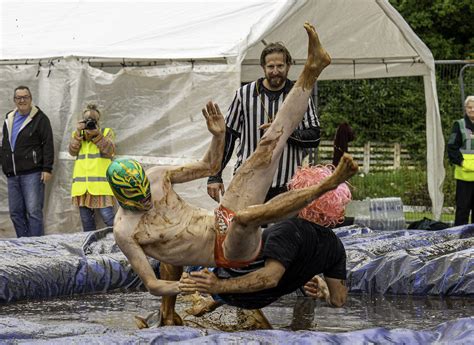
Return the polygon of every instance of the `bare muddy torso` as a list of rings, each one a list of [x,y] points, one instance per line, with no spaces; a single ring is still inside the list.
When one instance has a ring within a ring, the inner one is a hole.
[[[196,265],[211,266],[215,265],[214,258],[214,241],[215,237],[214,226],[214,215],[209,211],[189,205],[176,194],[166,174],[166,168],[160,167],[155,167],[146,172],[151,183],[153,207],[150,211],[137,213],[120,209],[117,214],[116,219],[117,224],[114,228],[114,233],[121,232],[130,236],[142,247],[145,254],[162,262],[178,266],[189,265]]]

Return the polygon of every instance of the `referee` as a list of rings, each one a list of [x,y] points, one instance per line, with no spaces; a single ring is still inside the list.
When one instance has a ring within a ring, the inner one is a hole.
[[[270,43],[263,50],[260,57],[260,61],[265,77],[245,85],[237,90],[226,116],[226,133],[224,154],[220,172],[216,175],[209,177],[207,188],[209,196],[218,202],[225,191],[222,179],[222,172],[232,156],[236,140],[238,139],[237,152],[237,161],[234,169],[234,173],[255,150],[260,139],[273,120],[275,115],[293,86],[293,82],[287,78],[292,61],[289,51],[280,43]],[[319,145],[320,135],[320,126],[313,102],[310,98],[308,108],[301,123],[288,140],[287,145],[280,159],[279,166],[273,179],[272,185],[267,194],[266,201],[287,190],[286,185],[302,162],[307,148],[315,148]]]

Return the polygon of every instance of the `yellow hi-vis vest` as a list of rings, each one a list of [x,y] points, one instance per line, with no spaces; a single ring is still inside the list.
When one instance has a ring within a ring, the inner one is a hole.
[[[91,141],[83,141],[74,165],[71,193],[72,197],[83,195],[87,192],[93,195],[114,195],[106,179],[106,171],[112,159],[103,157],[102,157],[98,147]],[[105,136],[112,130],[106,127],[103,131],[103,135]]]
[[[454,173],[455,179],[466,181],[474,181],[474,137],[472,131],[466,128],[464,119],[457,120],[459,125],[462,136],[463,144],[460,149],[461,154],[462,152],[463,159],[462,166],[455,165],[455,169]]]

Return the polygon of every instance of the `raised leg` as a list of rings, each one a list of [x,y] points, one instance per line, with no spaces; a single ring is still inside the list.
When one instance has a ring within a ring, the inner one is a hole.
[[[308,56],[303,70],[294,86],[276,116],[275,120],[266,132],[259,143],[256,150],[246,162],[241,166],[232,180],[222,200],[222,206],[237,212],[252,205],[257,205],[262,203],[270,186],[280,158],[288,138],[302,120],[307,108],[313,85],[324,68],[330,64],[330,57],[321,44],[313,26],[306,22],[304,26],[308,36]],[[243,260],[252,259],[258,249],[260,241],[260,234],[257,227],[249,228],[233,222],[229,228],[227,237],[224,243],[224,252],[227,259],[236,260]]]
[[[296,214],[314,200],[320,197],[327,192],[336,188],[351,177],[358,171],[358,167],[349,154],[344,154],[334,173],[319,184],[304,188],[292,190],[281,194],[272,199],[268,202],[262,205],[253,206],[236,213],[234,218],[234,222],[248,228],[271,222],[275,222],[289,217]]]

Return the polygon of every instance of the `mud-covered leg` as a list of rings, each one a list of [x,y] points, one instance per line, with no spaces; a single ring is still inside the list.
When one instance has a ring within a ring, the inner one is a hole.
[[[312,202],[314,200],[320,197],[327,192],[336,188],[355,174],[358,170],[357,164],[349,154],[344,154],[334,173],[320,183],[315,185],[300,189],[291,190],[281,194],[272,199],[268,202],[262,205],[253,206],[236,213],[233,222],[248,227],[256,226],[262,222],[275,222],[286,218],[295,214]]]
[[[232,210],[236,213],[252,205],[257,205],[263,203],[278,165],[279,160],[288,138],[302,120],[307,109],[312,88],[318,77],[325,67],[329,65],[331,60],[328,54],[322,46],[314,28],[311,24],[305,23],[305,27],[308,37],[308,57],[302,72],[277,114],[275,120],[262,138],[255,151],[247,161],[241,166],[232,180],[222,200],[222,205]],[[224,243],[224,252],[227,259],[234,260],[243,260],[252,259],[258,249],[260,241],[260,234],[257,227],[250,227],[233,222],[229,228],[227,237]],[[265,224],[257,219],[254,223]]]
[[[160,326],[173,325],[182,326],[183,322],[180,316],[175,311],[176,296],[162,296],[162,301],[160,309],[158,312],[151,312],[145,316],[136,315],[134,316],[135,322],[138,328],[141,329]],[[182,267],[161,263],[160,266],[160,278],[164,280],[178,281],[183,271]]]
[[[181,318],[175,311],[176,296],[162,296],[162,301],[160,310],[161,314],[160,326],[173,325],[183,325],[183,322]],[[164,280],[177,281],[180,279],[183,269],[181,266],[175,266],[167,264],[161,263],[160,266],[160,278]]]

